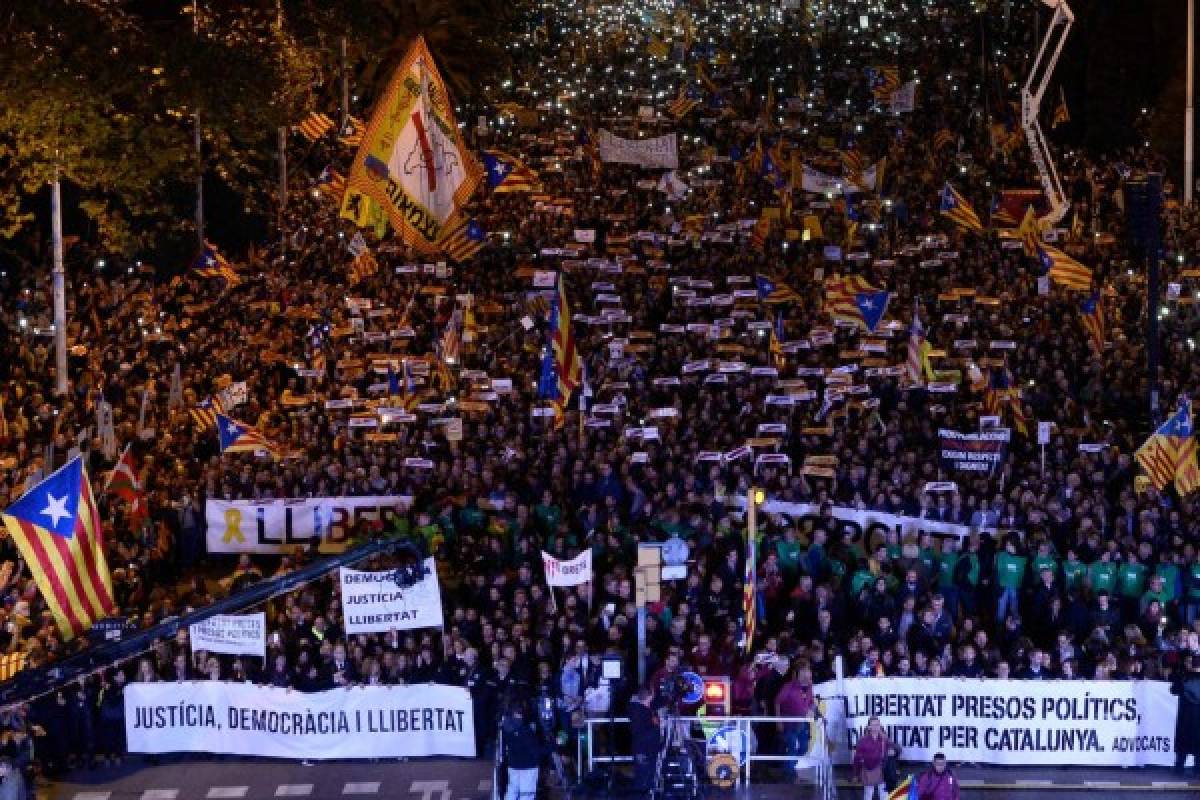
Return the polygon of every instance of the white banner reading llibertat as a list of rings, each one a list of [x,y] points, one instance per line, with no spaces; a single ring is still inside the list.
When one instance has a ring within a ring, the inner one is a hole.
[[[338,553],[344,551],[355,524],[361,521],[372,522],[381,519],[386,526],[393,517],[403,514],[412,504],[412,496],[365,496],[285,499],[261,501],[207,499],[205,506],[207,529],[207,552],[212,553],[249,553],[268,554],[289,553],[318,541],[321,553]]]
[[[678,169],[678,162],[676,134],[669,134],[657,137],[637,140],[618,137],[606,130],[600,130],[597,137],[597,145],[602,162],[633,164],[650,168]]]
[[[366,572],[344,568],[340,568],[340,582],[346,632],[352,634],[435,627],[443,626],[443,612],[435,561],[431,556],[423,562],[428,574],[414,585],[402,588],[397,585],[394,571]]]
[[[847,764],[871,716],[877,716],[906,761],[928,762],[936,752],[944,752],[950,761],[1010,765],[1121,767],[1173,764],[1177,700],[1170,693],[1168,683],[1157,681],[1044,681],[936,678],[853,678],[844,680],[845,700],[840,699],[836,680],[814,687],[818,696],[825,699],[827,730],[833,744],[834,762]]]
[[[193,652],[201,650],[212,653],[265,657],[265,613],[260,612],[244,615],[217,615],[195,624],[189,626],[189,639]]]
[[[200,682],[131,683],[124,692],[126,734],[130,753],[202,752],[297,759],[383,758],[434,756],[476,757],[471,697],[466,688],[434,684],[399,686],[367,686],[308,693],[242,683],[204,681]]]

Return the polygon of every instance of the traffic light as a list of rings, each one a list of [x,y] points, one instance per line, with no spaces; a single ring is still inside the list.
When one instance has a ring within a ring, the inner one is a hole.
[[[718,677],[705,677],[704,682],[703,700],[705,716],[730,716],[730,678],[723,676]]]

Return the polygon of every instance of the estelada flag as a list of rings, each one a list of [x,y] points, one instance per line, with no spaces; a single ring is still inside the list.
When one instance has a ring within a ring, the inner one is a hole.
[[[105,559],[101,525],[90,482],[84,469],[82,456],[76,456],[21,497],[3,513],[4,524],[28,566],[64,637],[68,639],[86,631],[94,621],[116,613],[109,570]]]
[[[419,36],[398,68],[381,100],[377,103],[350,171],[349,189],[361,192],[379,204],[405,242],[426,254],[436,254],[444,225],[462,208],[483,179],[482,171],[462,141],[446,87],[423,38]]]

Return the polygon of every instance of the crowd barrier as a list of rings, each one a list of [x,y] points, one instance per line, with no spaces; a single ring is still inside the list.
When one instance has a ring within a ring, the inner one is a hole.
[[[807,717],[753,716],[713,716],[695,717],[680,716],[665,718],[664,726],[676,726],[684,741],[703,742],[706,765],[716,755],[731,755],[737,766],[737,786],[749,786],[752,781],[752,767],[754,763],[782,762],[792,765],[795,770],[813,770],[813,781],[820,797],[831,798],[835,791],[827,730],[823,719]],[[632,756],[614,752],[615,726],[628,726],[628,717],[591,717],[586,720],[586,735],[578,738],[576,763],[580,778],[593,772],[597,765],[611,766],[632,763]],[[776,725],[789,723],[802,724],[810,726],[808,751],[801,756],[759,753],[753,727],[760,724]],[[594,743],[602,730],[608,748],[606,753],[598,753]]]

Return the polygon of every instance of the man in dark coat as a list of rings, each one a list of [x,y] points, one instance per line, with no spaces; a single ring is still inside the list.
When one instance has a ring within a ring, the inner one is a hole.
[[[628,709],[634,761],[633,790],[640,792],[650,792],[654,787],[657,759],[661,743],[661,737],[658,718],[651,706],[653,699],[653,690],[646,686],[636,694],[629,704]]]
[[[1193,756],[1193,771],[1200,776],[1200,660],[1194,654],[1186,658],[1183,670],[1177,674],[1172,683],[1171,692],[1179,697],[1175,737],[1175,747],[1176,757],[1175,768],[1178,773],[1183,771],[1189,755]]]

